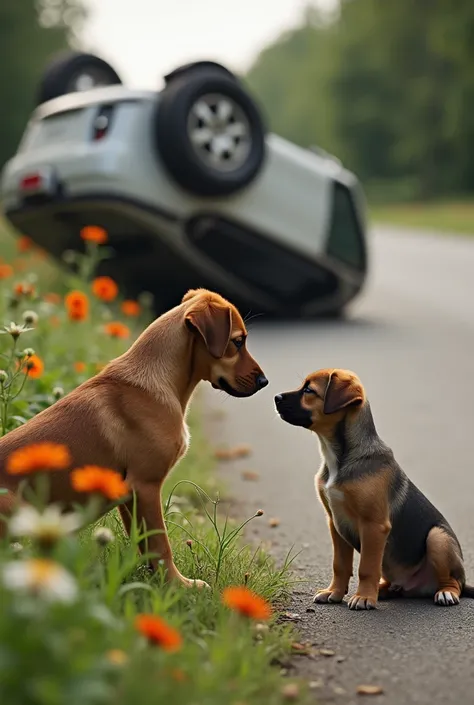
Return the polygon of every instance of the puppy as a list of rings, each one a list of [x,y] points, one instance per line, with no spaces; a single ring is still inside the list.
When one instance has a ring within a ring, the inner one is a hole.
[[[125,477],[136,494],[137,520],[153,533],[147,540],[147,549],[158,556],[151,565],[156,570],[159,559],[163,561],[169,578],[176,578],[186,585],[204,586],[203,581],[192,581],[181,575],[174,564],[165,526],[160,497],[162,485],[169,471],[187,451],[190,436],[185,422],[188,405],[195,388],[202,379],[235,397],[250,397],[268,384],[262,370],[246,349],[247,332],[241,316],[235,307],[216,293],[200,289],[188,291],[180,304],[157,319],[146,329],[126,353],[109,363],[102,372],[26,423],[0,439],[0,486],[8,491],[0,497],[0,515],[9,515],[15,504],[18,478],[7,474],[5,467],[7,456],[20,447],[44,441],[67,444],[74,463],[68,471],[51,473],[51,501],[67,506],[84,500],[81,495],[76,495],[69,480],[69,470],[91,464],[115,469]],[[133,501],[119,507],[126,530],[130,533]],[[0,521],[0,531],[6,529]]]
[[[323,462],[316,479],[316,489],[327,515],[333,546],[333,578],[328,588],[317,592],[313,601],[321,603],[340,603],[347,592],[352,572],[354,549],[360,553],[359,582],[356,594],[349,601],[349,609],[365,610],[376,608],[377,599],[387,598],[395,593],[409,597],[433,596],[436,604],[445,606],[458,604],[461,595],[474,597],[474,588],[466,586],[462,552],[458,540],[447,521],[405,474],[395,460],[393,453],[378,436],[362,384],[353,372],[337,369],[323,369],[309,376],[298,390],[279,394],[275,398],[276,409],[283,420],[290,424],[307,428],[318,435]]]

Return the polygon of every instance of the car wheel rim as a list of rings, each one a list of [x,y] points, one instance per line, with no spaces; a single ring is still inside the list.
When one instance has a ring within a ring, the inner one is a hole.
[[[201,160],[218,171],[226,172],[234,171],[244,164],[247,159],[251,149],[251,129],[248,118],[243,110],[232,98],[219,94],[208,94],[201,97],[193,104],[189,113],[187,129],[190,142],[195,152]]]

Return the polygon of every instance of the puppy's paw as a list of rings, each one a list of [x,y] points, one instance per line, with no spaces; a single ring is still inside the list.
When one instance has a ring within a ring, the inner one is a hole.
[[[329,589],[325,589],[317,592],[314,597],[313,600],[314,603],[341,603],[343,599],[344,595],[341,591],[333,590]]]
[[[348,604],[349,609],[354,610],[369,610],[376,609],[376,605],[377,601],[375,597],[369,596],[361,595],[357,593],[349,599]]]
[[[451,591],[447,590],[439,590],[435,595],[434,600],[435,604],[442,606],[450,606],[459,604],[460,600],[457,594]]]

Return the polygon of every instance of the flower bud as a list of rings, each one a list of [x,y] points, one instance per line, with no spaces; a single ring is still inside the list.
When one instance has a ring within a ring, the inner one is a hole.
[[[22,317],[23,317],[24,322],[29,325],[36,325],[38,322],[38,315],[35,311],[29,310],[24,312]]]

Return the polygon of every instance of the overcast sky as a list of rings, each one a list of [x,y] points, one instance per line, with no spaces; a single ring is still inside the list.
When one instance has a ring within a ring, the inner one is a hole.
[[[91,10],[84,38],[88,48],[112,63],[125,82],[133,87],[146,88],[159,87],[163,75],[180,64],[197,59],[214,59],[237,70],[247,68],[262,47],[277,36],[282,31],[298,23],[309,0],[189,0],[86,0]],[[337,0],[313,0],[313,4],[331,8]]]

